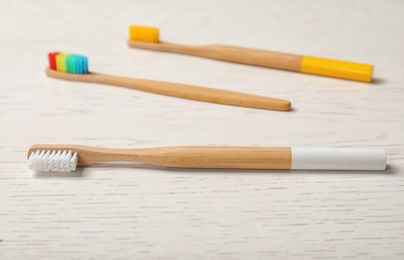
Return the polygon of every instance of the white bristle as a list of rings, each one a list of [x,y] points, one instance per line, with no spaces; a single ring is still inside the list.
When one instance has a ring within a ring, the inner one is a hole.
[[[32,152],[28,160],[28,168],[36,172],[68,172],[75,171],[77,166],[78,159],[77,152],[73,153],[72,151],[61,151],[39,150],[35,152]]]

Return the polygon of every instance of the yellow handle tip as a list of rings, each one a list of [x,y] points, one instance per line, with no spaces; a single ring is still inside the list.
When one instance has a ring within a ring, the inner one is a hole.
[[[301,68],[301,72],[311,74],[333,77],[364,82],[372,82],[373,65],[362,64],[342,61],[319,58],[314,57],[304,56],[302,60]]]

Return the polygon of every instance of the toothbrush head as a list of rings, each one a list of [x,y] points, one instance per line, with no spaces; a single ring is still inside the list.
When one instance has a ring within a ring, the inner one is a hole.
[[[49,64],[49,68],[56,71],[61,72],[73,74],[87,74],[89,73],[88,68],[88,58],[84,56],[75,54],[62,53],[58,52],[50,52],[48,55]]]
[[[159,29],[157,28],[141,26],[130,26],[129,29],[129,39],[133,41],[138,41],[150,43],[159,43]]]
[[[77,166],[78,158],[77,152],[68,151],[64,150],[65,151],[47,150],[38,150],[31,153],[28,160],[28,168],[36,172],[68,172],[75,171]]]

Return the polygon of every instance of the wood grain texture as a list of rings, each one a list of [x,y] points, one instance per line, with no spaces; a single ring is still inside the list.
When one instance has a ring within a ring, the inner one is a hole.
[[[201,57],[244,64],[285,70],[299,72],[301,72],[302,56],[293,54],[285,53],[241,47],[222,45],[216,45],[196,46],[172,43],[165,42],[155,43],[147,43],[138,41],[128,40],[128,46],[131,47],[152,50],[185,54]]]
[[[56,151],[63,150],[78,154],[78,166],[87,166],[101,163],[114,162],[128,162],[167,167],[207,169],[264,169],[268,170],[273,169],[280,170],[284,169],[291,170],[292,156],[291,148],[285,147],[268,147],[228,146],[182,146],[160,147],[137,149],[122,149],[104,148],[80,145],[62,144],[37,144],[30,147],[27,154],[27,159],[33,153],[40,151]]]
[[[291,105],[290,101],[238,92],[188,85],[184,84],[150,80],[123,77],[90,72],[87,74],[72,74],[59,72],[46,67],[45,73],[50,77],[66,80],[75,81],[96,83],[122,87],[149,92],[157,94],[186,99],[229,105],[272,110],[289,111],[291,109]]]
[[[0,59],[0,259],[297,259],[403,259],[404,253],[404,108],[404,98],[402,65],[404,60],[403,1],[383,1],[249,1],[131,1],[22,1],[0,1],[1,24]],[[107,165],[83,168],[74,175],[35,175],[26,168],[27,149],[34,143],[70,143],[117,148],[190,145],[385,147],[388,155],[387,172],[334,172],[219,170],[167,170],[143,165],[123,164],[113,168]],[[125,45],[127,25],[143,22],[162,29],[162,38],[188,44],[216,42],[318,56],[361,61],[375,65],[374,83],[367,84],[222,62],[175,54],[129,49]],[[42,72],[47,63],[46,52],[57,50],[88,55],[91,70],[124,76],[185,83],[289,99],[295,108],[289,113],[227,106],[170,98],[129,89],[51,79]]]

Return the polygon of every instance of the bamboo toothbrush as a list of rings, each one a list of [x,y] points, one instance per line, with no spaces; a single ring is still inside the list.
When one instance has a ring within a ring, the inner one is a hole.
[[[114,149],[75,145],[53,145],[39,144],[31,146],[27,154],[29,168],[37,172],[45,171],[66,172],[75,171],[77,166],[84,166],[109,162],[134,162],[165,167],[192,168],[244,169],[317,170],[386,170],[386,154],[384,149],[378,148],[305,148],[271,147],[193,146],[186,146],[134,149]]]
[[[50,77],[66,80],[97,83],[123,87],[174,97],[229,105],[265,109],[287,111],[291,109],[291,103],[286,100],[260,96],[236,92],[182,84],[150,80],[121,77],[91,72],[88,69],[88,61],[87,57],[80,55],[54,52],[48,54],[49,62],[49,66],[46,70],[46,74]]]
[[[335,60],[306,56],[254,49],[222,45],[213,45],[197,46],[163,42],[159,41],[159,29],[150,27],[138,26],[129,26],[129,37],[128,44],[130,47],[169,52],[179,53],[232,62],[259,66],[325,76],[345,79],[366,82],[372,82],[372,76],[373,66],[371,65]]]

